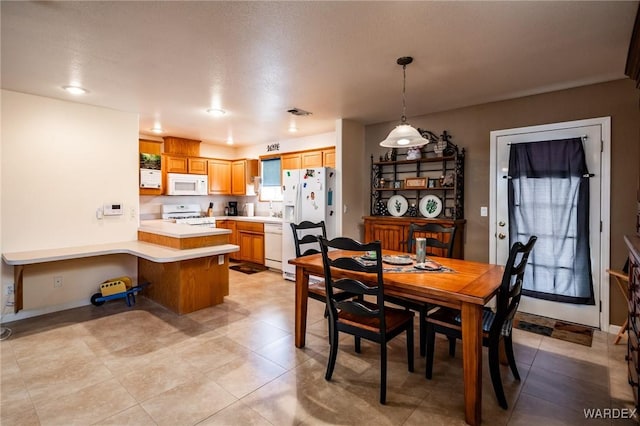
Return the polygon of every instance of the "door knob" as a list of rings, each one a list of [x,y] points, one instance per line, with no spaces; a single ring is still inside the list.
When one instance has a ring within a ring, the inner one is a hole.
[[[501,240],[506,238],[506,235],[502,233],[499,233],[498,236],[499,240],[500,238]]]
[[[503,227],[507,224],[503,221],[501,221],[497,224],[501,227]]]

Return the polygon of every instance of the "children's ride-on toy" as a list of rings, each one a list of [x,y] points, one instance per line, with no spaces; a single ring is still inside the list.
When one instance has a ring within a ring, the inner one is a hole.
[[[93,305],[100,306],[109,300],[119,299],[123,298],[126,299],[127,306],[130,307],[135,303],[135,295],[142,290],[142,288],[148,285],[148,283],[142,283],[132,287],[132,280],[128,277],[124,276],[107,280],[100,284],[100,293],[96,293],[92,295],[90,300]]]

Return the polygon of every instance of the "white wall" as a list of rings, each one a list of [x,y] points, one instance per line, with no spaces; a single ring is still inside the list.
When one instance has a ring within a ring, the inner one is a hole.
[[[83,245],[136,239],[139,207],[138,185],[138,115],[102,108],[3,90],[2,95],[1,222],[1,251],[12,252]],[[108,256],[94,259],[97,267],[93,268],[84,261],[81,268],[76,268],[73,262],[61,262],[50,275],[45,266],[39,274],[30,274],[36,268],[25,267],[25,311],[17,316],[5,315],[2,320],[16,319],[89,303],[89,297],[97,291],[99,283],[108,278],[126,274],[135,277],[137,273],[136,259],[129,256]],[[96,210],[105,203],[121,203],[124,207],[125,215],[96,219]],[[13,268],[2,263],[2,288],[13,282]],[[53,289],[53,274],[63,277],[63,287]]]

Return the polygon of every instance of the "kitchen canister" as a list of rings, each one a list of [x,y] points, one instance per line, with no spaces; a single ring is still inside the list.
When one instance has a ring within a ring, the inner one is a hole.
[[[422,238],[418,237],[420,238],[416,238],[416,263],[423,263],[425,262],[426,254],[426,238]]]

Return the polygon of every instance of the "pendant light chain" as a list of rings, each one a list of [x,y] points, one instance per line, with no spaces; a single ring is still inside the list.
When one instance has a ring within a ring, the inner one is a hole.
[[[401,122],[402,124],[406,123],[406,65],[403,65],[403,81],[402,102],[403,107],[402,111]]]

